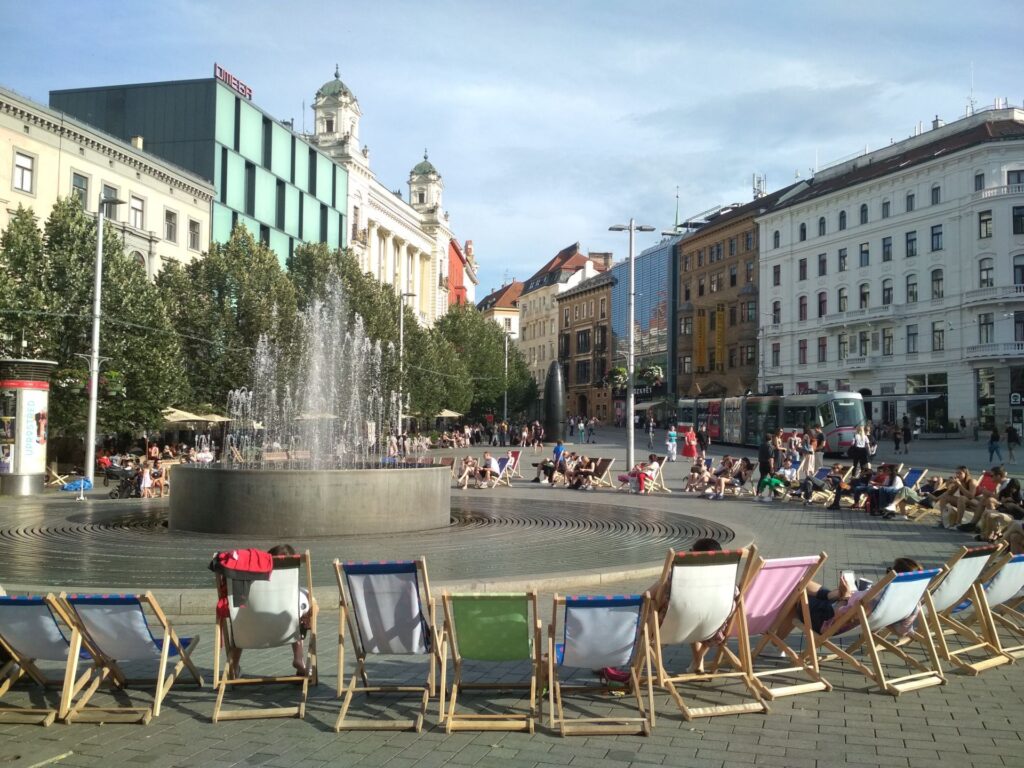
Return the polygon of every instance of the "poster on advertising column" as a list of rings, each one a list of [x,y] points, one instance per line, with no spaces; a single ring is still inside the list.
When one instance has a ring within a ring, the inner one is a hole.
[[[5,390],[0,393],[0,475],[14,473],[14,455],[17,425],[16,412],[17,396],[14,390]]]
[[[16,474],[45,474],[46,446],[48,434],[48,390],[40,388],[28,388],[19,391],[17,425],[19,441],[15,470]]]

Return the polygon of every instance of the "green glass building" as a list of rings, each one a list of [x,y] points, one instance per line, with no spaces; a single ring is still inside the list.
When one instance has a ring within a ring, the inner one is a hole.
[[[348,173],[286,124],[276,120],[252,103],[250,89],[217,67],[219,78],[50,91],[50,106],[124,140],[142,144],[145,150],[212,181],[216,189],[211,218],[211,239],[215,242],[227,242],[234,224],[242,224],[276,253],[282,265],[300,242],[323,242],[332,248],[345,247]]]

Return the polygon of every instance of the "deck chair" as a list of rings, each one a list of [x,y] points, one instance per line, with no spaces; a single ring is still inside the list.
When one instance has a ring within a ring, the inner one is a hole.
[[[613,479],[611,474],[611,470],[614,463],[614,459],[606,458],[600,458],[596,460],[593,478],[594,487],[613,488]]]
[[[822,551],[819,555],[764,560],[759,558],[742,590],[747,624],[750,640],[754,682],[764,698],[770,700],[810,692],[832,690],[831,684],[822,676],[814,652],[802,657],[792,646],[788,638],[780,633],[794,607],[799,610],[802,640],[807,650],[815,647],[808,606],[807,586],[820,570],[828,556]],[[718,649],[712,668],[716,669],[724,660],[737,670],[742,670],[742,661],[723,643]],[[781,654],[790,664],[758,667],[758,660],[766,650]],[[795,677],[808,677],[810,682],[796,682],[770,687],[767,681],[774,677],[789,680]],[[728,636],[737,637],[738,624],[733,623]]]
[[[1024,614],[1020,610],[1020,598],[1024,585],[1024,554],[1011,555],[1005,554],[994,558],[993,563],[975,582],[969,602],[962,604],[953,610],[952,619],[962,617],[961,622],[979,624],[991,647],[999,656],[990,657],[988,667],[1024,658]],[[1015,645],[1005,645],[999,630],[1009,633]]]
[[[534,732],[538,709],[538,686],[542,676],[541,655],[541,623],[537,616],[537,596],[535,592],[515,594],[448,594],[442,594],[446,643],[450,647],[454,670],[447,711],[444,718],[446,732],[450,733],[456,730],[493,730]],[[457,711],[458,698],[464,689],[523,689],[529,689],[528,711],[493,714],[461,713]],[[463,682],[464,664],[466,660],[481,663],[528,661],[531,669],[528,682],[485,681]],[[447,663],[447,658],[442,662],[441,687],[446,685]]]
[[[336,732],[345,729],[411,729],[421,732],[429,700],[435,693],[435,677],[445,652],[436,630],[436,604],[431,596],[424,557],[413,561],[333,563],[339,590],[338,696],[345,696],[335,726]],[[382,721],[378,719],[358,721],[346,720],[353,698],[356,693],[421,693],[420,711],[414,720]],[[369,686],[365,661],[369,655],[396,655],[429,660],[429,670],[424,685]],[[346,628],[351,639],[350,644],[355,663],[349,682],[345,685],[345,663]],[[442,691],[438,717],[443,717],[445,696]]]
[[[453,480],[456,477],[455,472],[455,461],[454,457],[449,456],[445,457],[441,457],[439,462],[440,466],[447,466],[450,470],[451,476]]]
[[[217,696],[212,717],[214,723],[224,720],[289,717],[304,718],[309,685],[318,683],[316,639],[317,607],[313,595],[309,550],[301,555],[281,555],[273,557],[273,568],[267,580],[240,581],[223,574],[217,573],[218,585],[223,578],[227,596],[227,616],[218,618],[215,636],[214,674],[217,690]],[[310,674],[248,677],[234,676],[230,663],[225,663],[223,673],[219,670],[222,650],[226,658],[231,649],[250,650],[286,647],[301,639],[300,584],[310,597],[311,618],[306,649]],[[299,701],[295,706],[283,707],[223,710],[223,700],[228,689],[235,686],[274,685],[300,685]]]
[[[499,472],[497,476],[493,477],[489,486],[491,488],[497,488],[500,484],[510,488],[510,479],[515,469],[514,460],[506,456],[498,459]]]
[[[651,726],[649,712],[654,712],[651,662],[649,652],[649,627],[650,595],[607,596],[560,596],[556,594],[553,601],[553,612],[548,634],[547,679],[549,702],[549,725],[553,730],[557,725],[560,735],[628,734],[649,735]],[[594,717],[566,718],[563,704],[566,694],[610,694],[610,687],[604,684],[565,686],[559,678],[559,671],[566,668],[589,670],[606,668],[629,669],[630,687],[640,717]],[[555,642],[559,613],[564,613],[562,622],[563,642]],[[641,684],[641,679],[646,679],[646,689]]]
[[[940,657],[969,673],[976,674],[986,669],[1012,661],[1011,657],[1002,653],[992,641],[984,623],[978,632],[959,618],[952,615],[959,608],[963,619],[967,617],[965,600],[975,597],[974,590],[986,567],[994,561],[1002,551],[1002,545],[990,544],[972,547],[964,546],[946,562],[946,571],[938,576],[925,594],[928,623],[924,631],[932,631]],[[956,635],[962,641],[958,647],[951,648],[947,635]],[[972,660],[971,656],[984,653],[985,659]]]
[[[656,605],[664,604],[668,595],[666,614],[660,625],[652,611],[652,642],[658,685],[670,692],[686,721],[699,717],[769,711],[753,676],[750,645],[742,592],[736,589],[746,582],[748,570],[755,563],[756,547],[746,549],[705,552],[677,552],[669,550],[654,599]],[[664,650],[666,646],[723,639],[733,623],[738,641],[738,669],[734,671],[689,672],[681,674],[670,674],[666,667]],[[685,684],[691,689],[693,683],[728,679],[737,677],[746,688],[752,701],[745,703],[688,707],[676,684]],[[652,711],[652,726],[656,716]]]
[[[53,595],[12,597],[0,596],[0,646],[9,659],[0,666],[0,699],[21,679],[27,677],[43,688],[61,688],[68,685],[67,666],[70,653],[70,639],[73,629],[60,619],[62,615]],[[3,706],[0,710],[0,722],[35,723],[46,726],[51,725],[60,713],[58,708],[19,708]],[[38,666],[38,661],[56,662],[62,666],[62,678],[49,678]],[[90,663],[79,678],[70,681],[70,690],[76,693],[91,678],[93,671]]]
[[[523,479],[520,468],[520,460],[522,451],[518,449],[510,450],[511,455],[514,462],[514,466],[512,471],[510,477],[514,478]]]
[[[927,474],[929,470],[925,468],[910,468],[902,478],[904,486],[916,492],[921,483]]]
[[[664,479],[663,473],[667,457],[665,456],[657,456],[658,469],[653,478],[646,484],[648,493],[658,492],[671,494],[672,492],[668,487]]]
[[[58,470],[57,462],[53,462],[46,467],[46,476],[45,485],[50,486],[61,487],[67,483],[71,474],[61,474]],[[97,474],[103,474],[98,471]]]
[[[815,634],[816,647],[827,650],[831,654],[826,660],[838,659],[851,664],[856,670],[876,683],[883,692],[896,696],[905,692],[946,683],[931,634],[927,631],[908,638],[918,640],[924,649],[927,663],[923,663],[907,654],[904,649],[907,644],[894,642],[886,638],[886,628],[906,620],[918,611],[929,585],[945,568],[900,573],[890,572],[866,591],[856,606],[837,619],[822,634]],[[897,678],[887,677],[880,655],[880,651],[889,651],[917,671]],[[837,636],[860,628],[861,637],[846,650],[836,643]],[[865,650],[872,666],[868,667],[853,654]],[[809,656],[813,649],[808,648],[804,656]]]
[[[137,721],[145,723],[160,715],[162,702],[172,686],[186,669],[195,685],[202,687],[205,682],[190,656],[200,640],[198,635],[191,638],[178,636],[152,594],[148,592],[140,595],[59,595],[57,603],[63,611],[62,617],[72,628],[71,646],[66,681],[76,680],[81,648],[86,648],[96,669],[96,676],[90,686],[78,694],[66,683],[62,699],[61,716],[64,721],[108,722]],[[119,688],[154,687],[153,704],[148,707],[95,707],[88,704],[100,685],[108,679]],[[140,679],[130,679],[121,665],[125,662],[157,663],[156,675]],[[153,618],[162,631],[160,639],[153,636],[149,618]]]

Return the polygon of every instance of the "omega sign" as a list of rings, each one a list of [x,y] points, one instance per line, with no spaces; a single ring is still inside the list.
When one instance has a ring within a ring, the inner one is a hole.
[[[215,63],[214,68],[215,77],[225,83],[236,92],[247,99],[252,100],[252,88],[248,86],[218,64]]]

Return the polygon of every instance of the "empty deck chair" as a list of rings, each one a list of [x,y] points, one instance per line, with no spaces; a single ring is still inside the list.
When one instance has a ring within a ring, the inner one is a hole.
[[[654,600],[656,605],[663,605],[667,594],[667,608],[660,626],[652,610],[652,645],[655,658],[658,685],[666,689],[672,696],[686,721],[697,717],[769,711],[753,678],[750,644],[742,593],[737,587],[746,582],[748,570],[753,566],[757,548],[704,552],[679,552],[669,550]],[[664,650],[666,646],[717,640],[723,640],[733,622],[738,640],[737,671],[688,672],[681,674],[670,674],[666,666]],[[676,684],[686,684],[692,690],[692,682],[738,678],[746,688],[752,701],[745,703],[688,707]],[[652,711],[652,725],[656,719]]]
[[[451,456],[447,456],[445,457],[441,457],[439,462],[440,466],[444,466],[449,467],[452,479],[456,478],[455,471],[455,458]]]
[[[973,674],[1013,660],[993,645],[984,625],[980,627],[980,633],[951,614],[960,606],[962,614],[967,607],[963,601],[973,596],[975,586],[988,565],[1002,552],[1002,545],[990,544],[981,546],[970,547],[964,546],[946,563],[946,571],[935,578],[934,584],[930,586],[925,596],[928,624],[924,631],[932,630],[940,657]],[[961,641],[957,647],[951,648],[946,635],[957,635]],[[979,654],[984,654],[985,658],[980,660],[971,659]]]
[[[338,696],[345,696],[335,726],[336,732],[345,729],[410,729],[421,731],[429,700],[435,694],[435,678],[445,650],[436,630],[436,606],[429,589],[425,560],[421,558],[413,561],[333,563],[339,590]],[[384,721],[379,719],[356,721],[346,719],[353,698],[356,693],[417,693],[421,695],[420,711],[414,720]],[[417,658],[428,661],[427,677],[423,685],[369,686],[366,665],[367,657],[373,655],[392,655]],[[345,682],[345,662],[346,628],[355,664],[346,687]],[[443,718],[444,698],[442,693],[438,715]]]
[[[820,634],[815,635],[817,649],[808,648],[805,655],[822,648],[832,654],[827,660],[834,658],[850,663],[855,669],[876,683],[882,691],[897,696],[904,692],[946,683],[935,647],[929,631],[907,636],[919,641],[925,652],[927,663],[923,663],[905,653],[904,646],[886,639],[887,627],[906,621],[917,614],[930,584],[944,569],[934,569],[901,573],[890,572],[868,589],[856,605],[835,618],[831,625]],[[898,678],[887,677],[880,655],[880,651],[889,651],[917,671]],[[840,634],[860,629],[860,639],[847,649],[840,647],[835,640]],[[854,654],[862,649],[867,655],[872,667],[865,666]]]
[[[221,579],[227,596],[227,615],[219,617],[217,625],[214,664],[217,692],[212,721],[240,719],[291,717],[304,718],[309,683],[318,684],[316,637],[317,608],[313,596],[309,551],[301,554],[273,556],[273,568],[266,580],[238,581],[223,573],[216,574],[219,587]],[[309,674],[245,677],[236,674],[229,663],[225,663],[223,673],[218,676],[222,650],[227,656],[232,649],[249,650],[287,647],[302,638],[300,602],[300,585],[305,588],[309,600],[311,617],[306,649]],[[224,695],[231,686],[278,685],[299,685],[299,701],[295,706],[230,710],[223,710]]]
[[[650,595],[607,596],[572,596],[560,597],[556,593],[548,636],[547,682],[549,699],[549,724],[552,729],[557,726],[561,736],[615,733],[649,735],[651,725],[649,712],[653,712],[653,690],[649,646],[649,623]],[[607,668],[629,670],[630,687],[639,715],[630,717],[591,717],[569,718],[565,717],[564,698],[567,694],[609,693],[608,685],[600,684],[565,686],[558,674],[564,668],[590,670]],[[563,613],[563,642],[557,643],[556,629],[559,614]],[[641,686],[641,678],[646,679],[646,689]]]
[[[71,653],[67,673],[68,681],[76,678],[81,646],[85,646],[97,670],[94,682],[79,695],[65,687],[61,716],[64,721],[116,722],[124,720],[146,722],[159,715],[164,697],[186,669],[195,684],[201,687],[204,680],[190,657],[200,637],[182,638],[178,636],[152,594],[148,592],[140,595],[60,595],[57,602],[64,610],[62,617],[72,626]],[[102,681],[108,679],[119,687],[154,687],[153,702],[150,707],[96,707],[87,705]],[[156,675],[138,679],[130,679],[121,665],[126,662],[146,662],[157,665]],[[147,613],[162,629],[161,638],[154,637]],[[169,662],[175,665],[168,671]]]
[[[601,488],[613,488],[613,481],[611,471],[615,459],[607,458],[600,458],[596,460],[593,478],[593,486]]]
[[[535,592],[518,594],[443,594],[446,642],[450,648],[454,671],[444,726],[448,733],[459,729],[525,731],[533,733],[538,712],[538,684],[542,676],[541,657],[541,623],[537,617],[537,597]],[[497,714],[462,713],[457,711],[458,699],[463,690],[471,688],[489,690],[526,688],[529,692],[528,710],[524,713],[508,712]],[[463,682],[464,664],[466,660],[479,664],[524,661],[530,664],[529,682],[483,681]],[[441,685],[446,683],[447,657],[442,664]]]
[[[808,649],[815,648],[808,607],[807,588],[828,557],[823,551],[820,555],[763,560],[759,559],[748,582],[743,588],[744,607],[752,652],[753,679],[764,698],[769,700],[809,692],[831,690],[832,686],[819,672],[816,653],[801,656],[792,646],[787,637],[780,633],[794,610],[798,610],[803,644]],[[714,666],[725,660],[736,669],[742,669],[742,662],[723,644],[719,647]],[[758,661],[766,650],[777,657],[779,651],[788,664],[759,667]],[[794,677],[809,678],[809,682],[799,682],[769,687],[770,678],[790,679]],[[733,623],[729,635],[735,638],[739,624]]]
[[[1020,612],[1019,599],[1024,586],[1024,554],[1011,555],[1004,554],[994,558],[990,566],[975,582],[969,602],[957,606],[951,613],[951,618],[960,620],[964,624],[977,624],[997,655],[990,657],[988,667],[1024,658],[1024,614]],[[1006,645],[1000,631],[1009,635],[1013,645]]]
[[[70,685],[70,691],[77,692],[93,674],[92,663],[87,665],[80,678],[68,681],[67,670],[72,629],[58,618],[62,615],[54,603],[54,595],[16,597],[0,596],[0,646],[9,658],[0,668],[0,699],[21,679],[27,677],[43,688],[59,688]],[[46,726],[52,724],[60,712],[58,708],[21,708],[0,706],[0,722],[36,723]],[[38,665],[39,661],[53,662],[61,664],[61,678],[50,678]]]
[[[523,475],[521,473],[520,462],[522,451],[519,449],[514,449],[509,451],[514,461],[514,467],[511,474],[513,478],[523,479]]]

